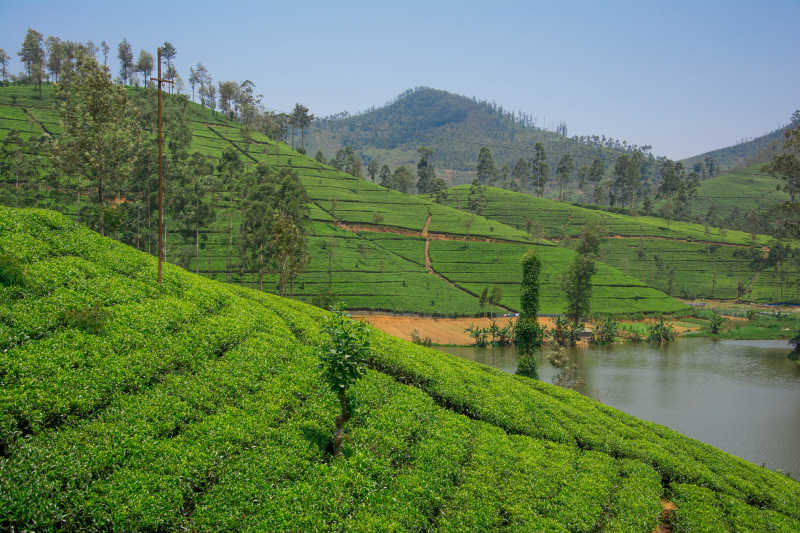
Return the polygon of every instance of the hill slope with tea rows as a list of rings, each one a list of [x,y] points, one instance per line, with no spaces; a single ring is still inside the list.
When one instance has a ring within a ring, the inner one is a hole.
[[[624,215],[541,198],[496,188],[488,187],[486,191],[487,205],[483,216],[522,229],[529,228],[533,238],[551,239],[566,247],[573,246],[585,227],[596,228],[602,236],[601,260],[648,285],[676,297],[733,299],[739,297],[750,301],[771,302],[800,301],[800,242],[787,243],[793,250],[779,259],[769,253],[771,244],[769,237],[683,222],[671,221],[655,217]],[[458,207],[467,205],[469,186],[452,188],[447,204]]]
[[[671,524],[677,532],[797,531],[800,527],[800,484],[659,425],[640,420],[574,392],[417,346],[370,329],[372,350],[366,375],[351,390],[356,401],[341,459],[331,460],[326,451],[338,402],[319,374],[315,349],[325,312],[297,301],[218,282],[166,264],[163,284],[155,283],[155,258],[81,227],[66,216],[50,211],[0,207],[0,528],[6,530],[235,531],[454,531],[651,532],[659,523],[663,497],[677,505]]]
[[[308,245],[311,262],[291,287],[292,296],[310,302],[319,294],[332,293],[349,308],[444,315],[476,315],[482,311],[478,297],[484,288],[500,287],[503,293],[502,304],[509,310],[518,310],[520,259],[529,246],[535,246],[543,254],[548,282],[543,287],[543,313],[561,313],[565,308],[559,277],[573,257],[573,253],[505,224],[436,203],[424,197],[400,193],[338,171],[255,132],[244,138],[239,125],[199,105],[188,103],[187,114],[192,134],[192,150],[213,157],[220,157],[226,149],[234,149],[249,167],[258,163],[295,168],[312,201]],[[212,278],[253,286],[255,276],[241,270],[237,249],[240,215],[235,198],[228,190],[213,193],[214,220],[201,231],[207,239],[197,262],[194,258],[195,247],[192,238],[184,238],[177,230],[175,221],[167,217],[166,259]],[[598,313],[649,312],[668,312],[683,308],[679,302],[616,269],[601,265],[600,274],[594,278],[595,292],[593,310]],[[32,87],[0,87],[0,138],[15,130],[26,136],[60,133],[60,119],[55,109],[53,87],[45,85],[42,100]],[[51,208],[75,216],[90,194],[88,188],[80,195],[24,182],[19,186],[30,194],[20,195],[15,176],[3,176],[0,203]],[[148,237],[128,237],[138,248],[155,254],[156,244],[152,231],[139,231]],[[276,276],[267,276],[265,290],[277,291]],[[425,261],[425,241],[430,239],[429,261]],[[141,226],[155,225],[157,221],[141,219]],[[168,202],[172,190],[167,182],[166,197]]]

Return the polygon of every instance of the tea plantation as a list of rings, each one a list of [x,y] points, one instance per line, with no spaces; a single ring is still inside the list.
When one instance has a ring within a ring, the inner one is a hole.
[[[573,255],[569,250],[555,249],[552,243],[505,224],[431,201],[425,197],[397,192],[334,169],[255,132],[245,140],[238,124],[196,104],[188,103],[187,114],[192,135],[191,150],[218,158],[227,149],[235,149],[248,167],[262,162],[279,167],[289,166],[296,170],[311,200],[308,245],[310,262],[290,290],[293,297],[307,301],[331,292],[349,308],[442,315],[477,315],[482,311],[477,296],[484,287],[498,285],[503,289],[503,305],[515,311],[518,306],[519,260],[529,245],[534,245],[552,261],[549,272],[562,272]],[[167,209],[165,259],[212,278],[254,287],[255,275],[241,270],[237,247],[240,214],[233,193],[228,189],[211,193],[215,219],[200,231],[206,239],[197,262],[194,239],[182,236]],[[0,87],[0,137],[15,129],[25,137],[45,134],[58,135],[61,128],[52,86],[44,85],[42,100],[32,87]],[[615,313],[632,310],[655,313],[681,308],[680,303],[621,272],[602,266],[603,278],[598,280],[594,312]],[[18,190],[15,175],[0,176],[0,204],[50,208],[74,217],[88,201],[89,188],[80,195],[41,183],[22,183]],[[461,261],[461,269],[487,273],[483,279],[461,275],[451,267],[454,259],[441,257],[442,246],[456,252],[461,243],[475,238],[490,242],[472,243]],[[565,306],[559,281],[556,277],[542,289],[548,312],[564,312]],[[426,270],[422,233],[426,226],[430,238],[450,241],[432,241],[433,265],[453,283],[449,283]],[[152,236],[134,239],[139,249],[155,253],[153,230],[138,233]],[[277,276],[266,276],[264,290],[277,292]],[[141,220],[141,226],[155,226],[156,220]],[[165,194],[169,203],[172,191],[168,179]],[[488,274],[487,260],[498,274]],[[131,95],[141,89],[128,88]]]
[[[233,531],[470,531],[499,530],[571,532],[609,531],[650,533],[658,524],[662,497],[678,505],[673,522],[676,531],[800,531],[800,483],[654,424],[639,420],[574,392],[493,369],[371,331],[373,350],[367,375],[353,388],[356,405],[340,460],[326,454],[338,402],[319,375],[315,350],[323,311],[303,303],[211,280],[167,264],[162,285],[155,284],[155,258],[76,225],[69,217],[46,210],[0,208],[0,528],[4,530]]]
[[[770,238],[762,235],[753,236],[745,232],[709,227],[693,223],[669,221],[655,217],[625,215],[563,203],[487,186],[486,192],[487,204],[484,215],[488,218],[527,230],[536,238],[552,239],[567,247],[573,246],[585,227],[594,227],[602,234],[601,260],[645,284],[676,297],[695,298],[741,299],[759,302],[800,302],[800,242],[786,242],[794,251],[776,262],[769,257]],[[459,207],[466,205],[469,187],[461,186],[452,189],[448,204]]]

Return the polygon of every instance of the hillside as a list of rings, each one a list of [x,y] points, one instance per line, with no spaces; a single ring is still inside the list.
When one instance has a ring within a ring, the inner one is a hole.
[[[349,175],[322,164],[254,131],[249,141],[242,136],[240,126],[192,102],[186,108],[192,134],[191,150],[219,158],[225,149],[235,148],[249,167],[260,162],[296,170],[311,199],[311,225],[308,241],[311,262],[292,287],[292,295],[307,302],[330,290],[350,308],[447,315],[474,315],[482,312],[477,297],[487,284],[499,284],[503,289],[503,305],[517,311],[520,274],[519,260],[528,246],[534,246],[552,260],[548,272],[558,273],[574,254],[510,226],[443,205],[420,196],[404,194]],[[237,248],[240,215],[229,189],[212,192],[215,220],[201,231],[208,239],[198,265],[194,258],[194,242],[178,233],[175,223],[167,211],[166,259],[216,279],[252,285],[256,276],[240,270]],[[12,130],[21,131],[25,137],[60,132],[59,116],[53,107],[53,88],[46,85],[42,101],[32,87],[0,87],[0,139]],[[637,311],[654,312],[674,311],[682,304],[604,264],[595,280],[595,311],[601,313],[625,313],[634,301]],[[23,194],[17,189],[16,176],[0,176],[0,204],[55,208],[74,217],[90,193],[85,188],[80,194],[46,187],[35,181],[21,183]],[[491,268],[503,274],[499,277],[465,279],[453,270],[452,258],[440,273],[437,259],[430,259],[444,243],[454,249],[471,247],[460,261],[462,269],[480,272],[487,257],[491,257]],[[155,252],[155,236],[137,218],[135,230],[130,230],[126,240],[144,250]],[[558,282],[543,287],[544,313],[558,313],[566,309]],[[266,277],[266,290],[276,291],[276,276]],[[169,203],[171,185],[167,182],[165,195]],[[480,245],[485,253],[474,254]],[[619,284],[626,287],[624,292],[617,291]],[[426,248],[433,250],[426,261]]]
[[[682,161],[687,168],[691,169],[695,163],[703,162],[707,158],[712,158],[719,171],[730,171],[759,163],[766,163],[776,150],[782,147],[785,128],[780,128],[766,134],[750,140],[687,158]]]
[[[545,148],[551,169],[555,168],[560,157],[567,153],[571,154],[577,167],[588,164],[598,157],[611,163],[622,150],[597,143],[583,142],[513,119],[496,106],[445,91],[428,88],[418,88],[407,91],[385,106],[356,115],[315,121],[307,136],[306,146],[310,155],[320,150],[329,158],[339,149],[347,145],[368,158],[393,167],[401,165],[415,165],[418,158],[417,147],[428,146],[434,151],[435,164],[441,175],[453,184],[466,183],[473,179],[480,147],[488,146],[499,170],[506,163],[512,169],[519,158],[531,158],[536,142],[541,142]]]
[[[625,215],[587,208],[496,188],[488,187],[486,191],[487,205],[484,214],[488,218],[523,229],[530,227],[533,237],[555,240],[563,246],[572,246],[585,227],[596,228],[603,236],[601,250],[602,261],[649,285],[676,297],[697,298],[743,299],[760,302],[800,302],[800,256],[797,243],[790,243],[795,252],[776,264],[768,258],[770,238],[756,235],[756,242],[748,233],[650,217]],[[452,189],[448,204],[455,206],[466,206],[469,186],[460,186]]]
[[[763,164],[759,163],[747,167],[736,169],[702,181],[698,185],[697,197],[691,202],[690,212],[691,216],[705,216],[713,206],[716,216],[723,218],[730,216],[731,212],[735,209],[741,214],[745,214],[752,210],[761,211],[789,200],[789,196],[785,192],[776,190],[781,180],[761,171]]]
[[[570,532],[651,532],[658,523],[664,497],[678,506],[671,521],[675,531],[800,531],[800,483],[657,425],[640,420],[565,389],[499,371],[370,331],[373,349],[366,376],[352,389],[358,405],[347,429],[343,459],[331,460],[325,452],[337,407],[336,398],[318,374],[315,348],[324,311],[301,303],[215,281],[166,265],[163,285],[155,284],[155,258],[74,224],[68,217],[49,211],[0,207],[0,381],[0,528],[5,530],[228,531],[483,531],[500,530]]]

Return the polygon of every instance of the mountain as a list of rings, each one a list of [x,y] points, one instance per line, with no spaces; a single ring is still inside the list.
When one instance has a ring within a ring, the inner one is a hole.
[[[784,132],[787,127],[782,127],[756,138],[729,146],[690,157],[683,160],[684,166],[691,170],[697,164],[703,163],[708,159],[713,160],[717,173],[739,169],[759,163],[766,163],[783,146]]]
[[[366,373],[350,390],[355,404],[340,459],[326,452],[340,404],[318,370],[320,325],[328,313],[303,303],[207,279],[167,264],[162,285],[155,283],[156,261],[152,256],[98,234],[51,210],[0,208],[0,530],[13,531],[449,531],[651,532],[660,524],[663,498],[676,504],[672,522],[677,531],[800,531],[800,484],[786,476],[745,461],[659,425],[636,418],[567,389],[501,371],[368,330],[371,350]]]
[[[507,164],[511,170],[519,158],[529,159],[537,142],[543,143],[552,172],[562,156],[569,153],[573,158],[577,167],[590,164],[596,158],[602,159],[607,167],[612,165],[617,156],[633,148],[625,143],[599,136],[587,137],[570,137],[534,126],[532,119],[509,112],[493,103],[483,102],[441,90],[421,87],[403,93],[385,106],[352,116],[345,114],[314,121],[306,145],[311,155],[320,150],[329,158],[339,149],[348,145],[368,159],[374,159],[391,167],[416,164],[418,147],[427,146],[433,150],[435,164],[439,173],[453,184],[465,183],[473,180],[479,149],[485,145],[490,149],[498,170]]]
[[[543,239],[533,238],[524,231],[422,197],[389,190],[371,182],[345,174],[255,132],[243,137],[240,125],[198,105],[169,98],[167,108],[185,105],[192,140],[190,150],[217,158],[233,147],[248,167],[260,163],[296,170],[310,198],[311,225],[308,230],[308,251],[312,259],[290,289],[293,297],[310,302],[329,293],[352,309],[376,310],[458,316],[481,314],[480,294],[487,285],[503,287],[502,306],[511,311],[519,310],[520,257],[532,246],[546,259],[543,275],[542,313],[559,313],[567,309],[559,276],[574,257],[574,252]],[[193,236],[180,233],[174,215],[167,209],[165,259],[215,279],[256,287],[256,275],[241,268],[237,250],[240,215],[234,191],[237,184],[228,183],[209,193],[215,217],[198,231],[205,239],[197,247]],[[684,308],[680,302],[615,268],[601,265],[593,281],[595,288],[594,313],[667,312]],[[54,105],[53,87],[45,84],[41,100],[33,87],[0,87],[0,140],[13,130],[25,137],[59,134],[61,127]],[[17,183],[18,175],[0,175],[0,203],[13,206],[49,207],[78,218],[81,207],[87,204],[90,190],[68,182],[51,183],[51,174],[41,173]],[[140,249],[155,252],[157,235],[155,218],[133,212],[116,236]],[[439,264],[450,273],[456,264],[463,270],[494,270],[496,275],[456,282],[440,271]],[[276,291],[277,275],[265,276],[265,290]],[[451,247],[448,259],[430,254],[444,246]],[[167,180],[167,205],[173,185]],[[132,95],[143,89],[129,88]]]

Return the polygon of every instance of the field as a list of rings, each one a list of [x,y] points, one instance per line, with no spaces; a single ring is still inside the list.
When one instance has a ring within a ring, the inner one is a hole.
[[[713,205],[717,217],[725,218],[736,208],[740,214],[744,215],[751,210],[759,211],[789,200],[789,196],[785,192],[776,190],[779,180],[761,171],[763,163],[731,171],[700,182],[696,199],[692,204],[691,215],[705,216]]]
[[[654,217],[624,215],[586,208],[495,188],[486,188],[487,206],[484,214],[488,218],[527,230],[536,238],[551,239],[566,247],[573,247],[585,227],[593,227],[603,235],[600,260],[645,284],[676,297],[738,299],[759,302],[800,302],[800,242],[787,243],[795,250],[793,255],[775,264],[767,263],[771,239],[762,235],[753,236],[747,233],[684,222],[668,221]],[[457,207],[465,205],[469,187],[455,187],[447,203]]]
[[[326,453],[337,401],[318,375],[315,348],[324,311],[302,303],[208,279],[167,264],[163,284],[156,285],[154,257],[89,231],[56,212],[0,207],[0,510],[0,528],[5,530],[382,531],[470,531],[509,528],[522,531],[582,532],[587,531],[651,532],[658,523],[662,497],[676,502],[675,531],[797,531],[800,527],[800,483],[654,424],[642,421],[566,389],[508,374],[371,331],[372,351],[368,373],[352,390],[357,403],[344,446],[344,458],[332,461]]]
[[[504,284],[504,305],[516,311],[518,304],[519,259],[529,245],[553,248],[552,243],[506,224],[434,202],[425,197],[397,192],[326,166],[256,132],[245,140],[238,125],[217,113],[190,103],[187,113],[192,134],[192,150],[217,158],[227,149],[236,149],[248,167],[262,162],[279,167],[295,168],[311,199],[308,249],[311,261],[291,289],[292,296],[310,302],[320,295],[331,292],[351,309],[358,309],[459,316],[476,315],[482,312],[475,294],[475,280],[456,276],[452,284],[426,269],[423,231],[438,247],[446,242],[457,243],[465,239],[490,241],[479,244],[494,258],[500,257],[503,263],[492,266],[508,275],[486,278],[486,284]],[[182,237],[167,209],[165,259],[214,279],[254,286],[255,275],[241,270],[237,249],[240,215],[233,195],[228,189],[213,192],[215,219],[200,231],[206,239],[197,262],[193,239]],[[41,101],[32,87],[0,87],[0,132],[16,129],[36,136],[48,132],[56,136],[60,128],[52,86],[45,85]],[[23,183],[24,196],[17,193],[15,176],[0,176],[0,204],[52,208],[74,217],[88,201],[89,189],[80,194]],[[628,277],[618,284],[627,286],[625,296],[637,299],[637,311],[658,312],[681,304]],[[142,219],[128,240],[142,250],[155,253],[155,220]],[[559,285],[544,287],[550,312],[564,311]],[[622,309],[616,301],[601,297],[595,304],[597,312],[617,313]],[[266,276],[264,290],[276,292],[276,275]],[[571,251],[557,251],[559,265],[570,261]],[[484,257],[473,256],[476,271],[483,269]],[[168,203],[172,190],[168,179],[165,193]]]

